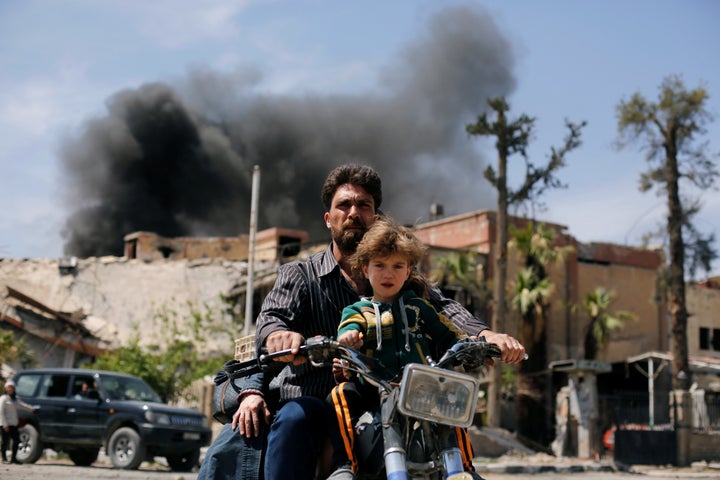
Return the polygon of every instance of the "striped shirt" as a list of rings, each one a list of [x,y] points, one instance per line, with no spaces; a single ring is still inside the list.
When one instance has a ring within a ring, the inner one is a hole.
[[[360,300],[359,296],[345,279],[333,254],[331,244],[325,251],[311,256],[305,261],[296,261],[281,266],[274,286],[264,300],[257,320],[256,335],[256,347],[261,348],[272,331],[289,330],[297,332],[307,338],[317,335],[336,337],[344,307]],[[313,367],[307,362],[298,366],[290,365],[284,369],[276,380],[280,383],[280,402],[301,396],[313,396],[324,399],[336,384],[330,368]],[[430,302],[436,310],[451,320],[460,329],[471,335],[476,335],[489,327],[482,321],[474,317],[458,303],[443,296],[439,289],[431,289]]]

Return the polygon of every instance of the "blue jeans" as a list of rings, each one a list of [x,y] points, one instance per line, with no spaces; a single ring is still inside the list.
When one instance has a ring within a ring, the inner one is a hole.
[[[263,449],[268,429],[267,425],[262,424],[260,437],[248,439],[232,429],[230,424],[226,424],[208,449],[201,465],[197,480],[262,480],[262,474]]]
[[[280,408],[271,424],[267,447],[265,467],[265,480],[311,480],[315,478],[319,458],[325,447],[329,437],[330,408],[323,399],[312,397],[301,397],[289,401]]]

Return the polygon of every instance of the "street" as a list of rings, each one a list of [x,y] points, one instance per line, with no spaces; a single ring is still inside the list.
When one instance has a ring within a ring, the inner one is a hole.
[[[99,464],[89,467],[77,467],[70,462],[59,460],[41,460],[34,464],[10,465],[0,464],[0,478],[18,480],[76,480],[80,479],[89,480],[111,479],[144,480],[188,480],[197,478],[197,473],[193,472],[184,473],[180,472],[172,472],[158,466],[144,463],[139,470],[118,470],[104,464]]]
[[[197,476],[196,472],[181,473],[168,471],[162,466],[155,464],[143,463],[139,470],[131,471],[114,469],[107,465],[101,463],[91,467],[77,467],[64,460],[43,460],[36,464],[20,465],[0,465],[0,478],[18,480],[76,480],[80,479],[89,480],[116,479],[125,480],[194,480]],[[720,476],[717,471],[711,472],[704,472],[658,468],[636,473],[612,472],[594,472],[590,471],[576,472],[552,472],[532,474],[532,477],[542,480],[610,480],[629,479],[637,480],[639,476],[647,478],[678,479],[718,479]],[[528,477],[528,474],[483,473],[484,480],[520,480]]]

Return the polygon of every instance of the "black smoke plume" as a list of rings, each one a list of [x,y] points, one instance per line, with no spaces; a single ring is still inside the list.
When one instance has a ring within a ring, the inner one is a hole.
[[[248,232],[253,165],[261,166],[258,228],[274,226],[308,230],[312,240],[330,239],[322,218],[323,209],[318,195],[327,173],[338,164],[351,162],[373,165],[383,177],[384,210],[406,224],[427,219],[430,203],[444,204],[446,215],[491,207],[494,193],[482,176],[484,163],[464,127],[486,108],[487,97],[507,95],[515,88],[512,50],[487,13],[477,7],[462,6],[444,9],[429,20],[425,33],[400,52],[392,65],[384,67],[374,91],[341,95],[306,94],[302,95],[261,94],[262,74],[249,68],[232,74],[196,70],[174,86],[157,83],[119,92],[107,100],[107,116],[88,121],[79,136],[65,142],[61,154],[72,213],[64,226],[65,253],[79,256],[122,255],[123,236],[134,231],[152,231],[164,236],[236,235]]]

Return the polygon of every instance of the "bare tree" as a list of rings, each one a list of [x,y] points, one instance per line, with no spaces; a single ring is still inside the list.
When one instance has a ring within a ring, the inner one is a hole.
[[[498,191],[498,202],[496,228],[494,283],[493,330],[500,332],[505,332],[507,265],[508,219],[508,207],[528,201],[535,201],[547,188],[557,188],[565,186],[555,177],[555,172],[565,165],[565,155],[580,145],[580,131],[586,123],[574,124],[566,121],[569,132],[562,147],[558,149],[552,148],[549,161],[545,166],[537,167],[528,160],[526,150],[532,135],[535,119],[523,114],[515,120],[508,120],[509,105],[503,97],[488,99],[488,103],[496,118],[494,122],[488,119],[487,112],[480,115],[475,123],[466,126],[466,131],[471,135],[492,136],[496,138],[496,149],[498,154],[497,171],[490,164],[484,172],[484,176]],[[500,425],[499,405],[500,387],[500,369],[493,369],[493,380],[490,386],[488,402],[488,425],[496,427]],[[525,176],[522,183],[516,190],[508,186],[507,170],[508,158],[515,154],[520,154],[525,162]]]
[[[709,264],[718,255],[711,247],[713,236],[704,239],[696,229],[692,228],[691,218],[699,209],[696,201],[683,199],[680,190],[682,180],[702,190],[712,188],[718,173],[714,156],[707,153],[707,142],[695,143],[696,138],[706,132],[704,125],[713,118],[706,108],[708,94],[702,86],[692,90],[686,89],[680,76],[674,75],[664,79],[656,102],[651,102],[639,93],[635,93],[630,99],[621,101],[616,108],[618,121],[618,147],[622,148],[632,142],[639,141],[651,167],[640,177],[640,190],[644,192],[656,187],[658,194],[666,196],[668,212],[666,229],[669,242],[669,264],[667,276],[669,303],[672,325],[673,389],[687,390],[691,383],[688,367],[687,323],[688,313],[686,308],[685,287],[686,248],[691,245],[694,258],[705,258],[701,261],[709,270]],[[684,239],[684,233],[688,233],[694,240],[690,245]]]

